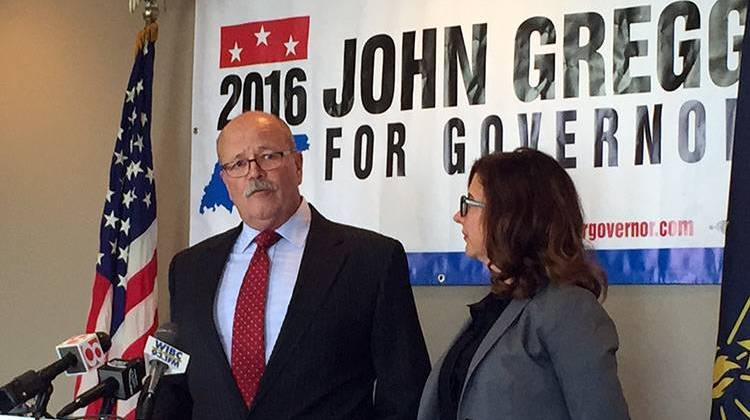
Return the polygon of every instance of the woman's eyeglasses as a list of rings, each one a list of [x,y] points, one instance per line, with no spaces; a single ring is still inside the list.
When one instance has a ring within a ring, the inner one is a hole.
[[[470,198],[463,194],[460,198],[460,216],[464,218],[467,214],[470,206],[484,208],[485,204]]]

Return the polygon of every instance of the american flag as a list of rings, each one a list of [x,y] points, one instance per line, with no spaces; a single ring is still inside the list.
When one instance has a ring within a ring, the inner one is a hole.
[[[146,340],[157,327],[157,290],[156,286],[157,258],[156,252],[157,234],[155,187],[150,135],[153,73],[155,47],[153,42],[146,42],[138,52],[124,96],[123,110],[110,168],[109,182],[100,229],[100,243],[91,303],[86,328],[86,332],[103,331],[110,333],[112,343],[108,358],[131,359],[142,356]],[[128,419],[135,418],[137,395],[129,400],[118,402],[117,414]],[[76,395],[96,385],[98,380],[95,370],[76,380]],[[89,406],[85,414],[93,415],[98,413],[100,403]]]

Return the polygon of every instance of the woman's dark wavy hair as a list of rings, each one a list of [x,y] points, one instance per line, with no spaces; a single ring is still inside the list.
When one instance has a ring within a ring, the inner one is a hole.
[[[575,284],[589,290],[597,297],[606,296],[607,282],[606,273],[589,256],[585,249],[583,241],[583,217],[578,195],[572,180],[564,169],[551,157],[534,149],[520,148],[512,152],[497,152],[483,157],[475,162],[470,172],[469,183],[476,175],[483,188],[485,204],[483,215],[486,249],[490,264],[495,266],[500,271],[492,270],[492,292],[499,296],[518,298],[528,298],[537,293],[547,282]]]

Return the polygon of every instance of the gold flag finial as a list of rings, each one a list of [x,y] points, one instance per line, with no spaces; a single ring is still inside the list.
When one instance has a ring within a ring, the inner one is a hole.
[[[159,15],[159,8],[157,0],[144,0],[144,9],[143,16],[146,27],[147,26],[153,23],[155,23]],[[132,15],[141,3],[141,0],[129,0],[129,10]]]

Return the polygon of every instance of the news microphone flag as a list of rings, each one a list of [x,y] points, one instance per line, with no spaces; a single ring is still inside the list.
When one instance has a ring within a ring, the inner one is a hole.
[[[750,245],[750,27],[750,21],[745,20],[745,31],[741,49],[741,59],[731,167],[728,212],[728,221],[725,240],[717,348],[713,372],[711,420],[736,420],[750,418],[750,350],[750,260],[746,255]],[[734,41],[733,51],[738,51],[738,40]]]
[[[229,68],[257,64],[299,60],[307,59],[308,51],[309,25],[309,16],[302,16],[271,20],[259,21],[221,27],[220,68]]]
[[[96,332],[72,337],[55,347],[60,359],[64,358],[68,354],[72,354],[77,361],[76,365],[71,367],[66,370],[66,375],[70,376],[75,375],[84,374],[103,365],[106,360],[106,351],[110,348],[111,342],[103,346]],[[109,341],[109,337],[105,338]]]
[[[144,358],[147,365],[160,362],[166,367],[163,373],[165,375],[185,374],[190,356],[186,353],[178,349],[167,342],[152,336],[148,338],[146,346],[144,350]]]
[[[108,359],[134,359],[142,356],[146,341],[157,327],[157,289],[156,285],[157,263],[156,245],[157,241],[156,200],[150,129],[151,123],[153,69],[155,56],[156,26],[154,22],[139,35],[139,40],[144,40],[137,53],[127,87],[123,95],[123,106],[120,126],[116,137],[109,175],[109,185],[100,226],[100,242],[91,305],[88,316],[86,332],[107,331],[111,335],[112,346],[108,354]],[[127,419],[135,418],[137,395],[128,400],[118,402],[116,414]],[[75,396],[97,385],[97,373],[89,372],[76,382]],[[85,415],[94,415],[98,412],[101,401],[87,407]]]

